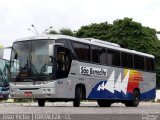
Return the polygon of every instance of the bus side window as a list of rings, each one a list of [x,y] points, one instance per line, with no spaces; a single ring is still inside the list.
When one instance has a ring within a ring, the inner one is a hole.
[[[69,50],[63,47],[57,47],[57,78],[64,78],[68,76],[71,64],[71,59],[70,55]]]
[[[110,65],[116,66],[120,66],[120,52],[118,51],[113,50],[109,49],[107,51],[107,64]]]
[[[121,53],[122,67],[131,68],[133,68],[133,58],[132,54],[121,52]]]
[[[150,58],[147,58],[146,56],[145,61],[145,70],[148,71],[154,71],[154,59]]]
[[[96,46],[92,46],[92,62],[96,63],[100,63],[99,57],[100,55],[99,56],[100,52],[99,54],[99,48]]]
[[[77,56],[79,60],[84,61],[90,62],[90,56],[91,58],[90,50],[90,46],[83,43],[73,42],[72,45]]]
[[[144,70],[144,57],[143,56],[135,55],[134,56],[134,67],[135,69]]]

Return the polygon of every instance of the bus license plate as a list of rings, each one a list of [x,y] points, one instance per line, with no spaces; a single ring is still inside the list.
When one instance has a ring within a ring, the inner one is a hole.
[[[24,92],[24,95],[27,96],[32,96],[32,92]]]

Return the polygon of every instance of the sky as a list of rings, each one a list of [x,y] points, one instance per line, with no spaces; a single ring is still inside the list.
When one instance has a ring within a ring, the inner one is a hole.
[[[160,0],[0,0],[0,44],[2,44],[6,47],[7,46],[11,46],[14,41],[19,38],[24,37],[35,35],[34,33],[28,30],[28,28],[33,29],[31,26],[33,23],[40,35],[45,29],[46,29],[52,26],[54,30],[58,30],[62,28],[68,28],[72,30],[78,30],[81,26],[86,25],[93,23],[108,22],[112,24],[113,21],[117,19],[122,19],[125,17],[133,18],[134,21],[139,22],[144,26],[147,26],[155,29],[160,32]]]

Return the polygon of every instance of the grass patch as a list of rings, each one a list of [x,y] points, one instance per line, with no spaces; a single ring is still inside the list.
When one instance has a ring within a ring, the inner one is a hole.
[[[32,99],[14,99],[14,102],[17,103],[29,103],[35,101]]]

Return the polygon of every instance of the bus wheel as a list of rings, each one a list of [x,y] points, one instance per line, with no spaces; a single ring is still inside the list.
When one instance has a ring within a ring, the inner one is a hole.
[[[126,101],[125,104],[126,107],[137,107],[139,104],[140,98],[140,94],[138,90],[134,90],[133,95],[133,96],[132,100]]]
[[[100,108],[101,107],[110,107],[111,106],[111,102],[106,100],[97,100],[97,102]]]
[[[79,107],[80,105],[81,96],[81,92],[80,87],[76,87],[75,92],[75,97],[73,103],[74,108],[75,107]]]
[[[38,102],[38,106],[40,107],[44,107],[45,105],[45,100],[41,99],[39,99]]]

